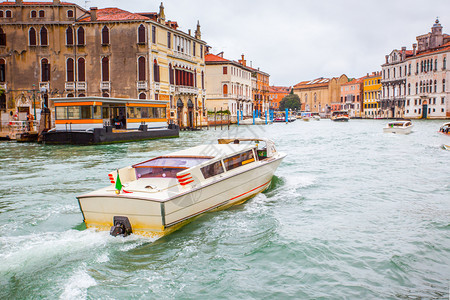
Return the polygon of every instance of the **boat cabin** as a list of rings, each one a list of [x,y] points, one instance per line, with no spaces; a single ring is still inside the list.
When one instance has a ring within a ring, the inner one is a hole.
[[[50,99],[54,102],[55,110],[55,130],[91,130],[95,128],[102,128],[108,126],[112,126],[116,129],[136,130],[142,125],[147,125],[147,128],[157,128],[166,127],[168,120],[166,112],[168,101],[158,100],[125,99],[119,98],[88,97],[74,97],[70,98],[56,98]]]
[[[345,116],[349,117],[348,116],[348,111],[333,111],[332,113],[332,117]]]
[[[393,122],[389,122],[386,127],[392,128],[401,127],[407,127],[412,125],[411,121],[391,121]]]
[[[204,145],[176,152],[166,156],[160,156],[119,170],[120,176],[122,182],[129,182],[141,179],[152,178],[165,178],[167,179],[176,178],[181,186],[184,186],[191,183],[198,183],[213,177],[251,164],[255,162],[267,159],[273,156],[276,152],[274,144],[271,140],[265,139],[242,138],[238,139],[219,139],[219,144],[211,145]],[[114,184],[117,177],[116,171],[109,174],[110,181]]]

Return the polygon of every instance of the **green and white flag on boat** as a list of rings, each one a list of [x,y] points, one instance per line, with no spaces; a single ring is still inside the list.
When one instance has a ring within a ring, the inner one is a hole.
[[[119,176],[119,172],[117,169],[117,177],[115,187],[116,191],[119,191],[119,193],[122,189],[122,184]]]

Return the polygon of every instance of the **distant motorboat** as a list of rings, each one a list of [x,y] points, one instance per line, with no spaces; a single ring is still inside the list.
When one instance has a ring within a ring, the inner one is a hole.
[[[383,128],[383,132],[388,133],[392,133],[407,134],[411,133],[413,127],[413,123],[412,125],[411,121],[405,120],[407,121],[394,121],[387,123],[387,125]]]
[[[331,118],[332,121],[341,122],[348,122],[349,120],[349,116],[347,111],[333,111]]]
[[[450,135],[450,122],[446,123],[445,123],[440,127],[439,132],[444,133],[442,134]]]
[[[316,121],[320,121],[321,118],[320,117],[319,113],[312,113],[311,118],[312,119]]]

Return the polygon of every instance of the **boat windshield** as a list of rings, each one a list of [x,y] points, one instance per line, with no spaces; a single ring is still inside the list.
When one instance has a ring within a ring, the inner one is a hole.
[[[162,177],[175,178],[177,173],[185,169],[187,169],[202,163],[209,160],[214,157],[168,157],[158,157],[154,159],[137,164],[132,166],[136,171],[136,177],[138,178]]]

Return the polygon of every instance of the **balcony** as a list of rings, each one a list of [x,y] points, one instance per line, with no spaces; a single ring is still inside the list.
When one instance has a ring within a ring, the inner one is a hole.
[[[154,89],[155,91],[159,91],[160,89],[160,83],[158,82],[154,82]]]
[[[0,89],[7,90],[7,84],[5,83],[0,83]]]
[[[87,87],[87,83],[85,82],[76,82],[76,86],[78,91],[86,91]]]
[[[175,89],[176,93],[183,94],[198,94],[198,88],[186,86],[176,86]]]
[[[100,89],[103,90],[110,90],[111,86],[111,83],[108,81],[102,81],[100,84]]]
[[[147,81],[138,81],[137,84],[137,88],[140,90],[146,90],[147,88]]]
[[[65,88],[68,92],[69,91],[75,90],[75,82],[65,82]]]
[[[169,91],[170,93],[174,93],[175,91],[175,86],[171,85],[170,84]]]

